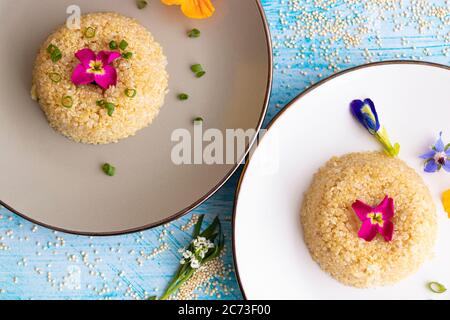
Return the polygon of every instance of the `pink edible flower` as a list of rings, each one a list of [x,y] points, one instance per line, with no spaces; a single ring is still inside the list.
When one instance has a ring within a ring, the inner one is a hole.
[[[357,236],[367,241],[372,241],[378,233],[382,235],[385,241],[391,241],[393,237],[394,225],[391,220],[394,215],[394,200],[386,196],[380,204],[374,208],[359,200],[352,204],[352,208],[362,223],[362,224]]]
[[[115,60],[122,56],[119,52],[109,51],[101,51],[97,54],[90,49],[86,48],[77,52],[75,55],[81,63],[77,65],[73,72],[71,80],[76,85],[84,85],[94,83],[98,85],[105,90],[117,84],[117,73],[115,68],[110,64]]]

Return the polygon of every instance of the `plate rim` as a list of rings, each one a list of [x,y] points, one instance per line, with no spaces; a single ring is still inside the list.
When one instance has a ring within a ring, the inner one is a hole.
[[[281,111],[275,115],[273,119],[268,124],[266,128],[267,133],[271,128],[288,109],[299,101],[306,95],[329,81],[349,73],[363,69],[385,65],[417,65],[434,67],[450,71],[450,66],[434,62],[417,60],[403,60],[389,60],[373,62],[360,65],[343,70],[323,79],[306,89],[289,101]],[[232,244],[233,264],[238,285],[245,300],[249,300],[245,292],[238,265],[236,251],[236,218],[237,214],[236,210],[239,197],[241,191],[241,187],[251,160],[249,157],[244,166],[235,191],[235,197],[233,205],[232,226]],[[258,143],[261,143],[265,136],[265,135],[259,139]]]
[[[36,220],[24,214],[19,212],[7,204],[0,200],[0,205],[16,215],[32,223],[48,229],[69,234],[84,236],[99,236],[103,237],[110,236],[119,236],[143,231],[164,225],[187,214],[202,204],[215,194],[232,176],[240,166],[241,162],[246,158],[257,138],[259,134],[256,134],[247,146],[243,154],[234,165],[217,184],[201,197],[188,206],[166,218],[153,223],[138,227],[122,230],[110,232],[86,232],[71,230],[50,225]],[[257,7],[258,13],[262,22],[265,39],[268,58],[267,64],[268,66],[268,75],[263,105],[257,125],[255,129],[257,133],[260,131],[267,113],[273,82],[273,48],[271,34],[267,17],[263,8],[261,0],[254,0]]]

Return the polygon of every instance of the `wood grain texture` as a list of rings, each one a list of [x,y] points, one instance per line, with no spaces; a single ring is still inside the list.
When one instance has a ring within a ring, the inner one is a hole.
[[[35,226],[4,209],[0,209],[0,299],[143,299],[148,295],[161,293],[177,267],[179,259],[178,249],[189,241],[191,232],[180,229],[195,214],[205,214],[209,223],[217,214],[223,223],[227,240],[227,250],[223,262],[232,269],[231,236],[231,221],[235,189],[241,171],[239,170],[224,187],[209,200],[191,213],[167,226],[139,233],[116,237],[92,238],[63,234]],[[271,29],[274,48],[274,85],[265,125],[293,98],[311,85],[340,70],[372,61],[399,59],[425,60],[450,65],[450,9],[447,1],[402,0],[376,1],[331,0],[262,0]],[[210,285],[217,289],[218,294],[210,295],[199,292],[199,299],[240,299],[241,295],[233,271],[229,276]],[[152,258],[152,251],[165,242],[169,248]]]

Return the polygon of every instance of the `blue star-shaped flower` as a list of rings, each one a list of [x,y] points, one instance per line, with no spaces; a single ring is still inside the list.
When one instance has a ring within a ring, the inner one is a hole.
[[[420,156],[420,158],[426,160],[425,163],[424,171],[431,173],[439,171],[443,168],[445,171],[450,172],[450,144],[445,145],[442,139],[442,132],[441,132],[437,141],[434,146],[432,146],[430,151]]]

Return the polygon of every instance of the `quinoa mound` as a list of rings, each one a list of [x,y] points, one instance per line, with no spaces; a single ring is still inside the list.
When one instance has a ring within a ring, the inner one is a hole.
[[[80,30],[73,30],[63,26],[49,36],[40,49],[36,59],[32,82],[32,98],[39,102],[51,127],[74,141],[89,144],[103,144],[112,143],[136,134],[137,131],[151,124],[163,105],[168,86],[167,60],[160,45],[156,42],[150,32],[135,20],[115,13],[93,13],[82,16]],[[130,59],[119,58],[113,64],[117,71],[118,77],[117,85],[104,90],[95,84],[77,86],[72,83],[71,78],[74,68],[80,63],[74,53],[87,47],[96,52],[111,51],[109,45],[112,40],[119,44],[123,39],[129,44],[125,51],[133,54]],[[50,44],[58,47],[63,57],[57,62],[53,62],[47,50]],[[107,110],[96,103],[101,100],[115,104],[115,111],[110,117]],[[70,108],[64,107],[62,100],[68,96],[73,100]],[[57,74],[62,78],[56,82],[51,79],[51,74]],[[131,97],[124,92],[136,89],[136,95]],[[95,30],[95,35],[87,35],[86,30]]]
[[[381,286],[395,283],[418,270],[424,261],[432,256],[437,230],[436,209],[429,191],[422,179],[416,172],[400,159],[389,157],[381,153],[369,152],[365,153],[353,153],[330,159],[315,175],[313,181],[304,198],[301,211],[301,222],[305,241],[313,258],[321,268],[343,284],[360,288]],[[351,207],[356,200],[360,200],[372,206],[377,206],[387,194],[394,199],[395,207],[393,241],[387,242],[379,234],[371,243],[359,238],[358,233],[361,223]]]

